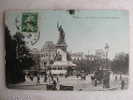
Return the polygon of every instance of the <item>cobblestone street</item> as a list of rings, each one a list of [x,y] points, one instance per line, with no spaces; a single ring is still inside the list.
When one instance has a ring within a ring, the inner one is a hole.
[[[89,91],[87,90],[92,91],[98,91],[113,90],[119,90],[121,87],[121,81],[119,80],[114,80],[113,76],[110,81],[110,88],[103,88],[103,85],[101,84],[99,84],[95,87],[92,82],[89,74],[87,77],[86,75],[86,80],[81,80],[80,76],[78,79],[76,76],[71,76],[67,78],[63,77],[60,77],[59,80],[59,84],[61,85],[68,86],[72,86],[74,87],[74,91]],[[42,81],[43,79],[44,78],[40,78],[40,84],[36,84],[38,85],[34,84],[37,82],[29,81],[25,81],[24,83],[14,84],[16,85],[11,85],[8,87],[19,89],[25,89],[30,90],[28,89],[39,90],[47,90],[46,85],[47,84],[49,84]],[[126,82],[124,90],[125,89],[129,88],[128,87],[128,83],[127,80],[128,80],[126,76],[124,78],[125,82]]]

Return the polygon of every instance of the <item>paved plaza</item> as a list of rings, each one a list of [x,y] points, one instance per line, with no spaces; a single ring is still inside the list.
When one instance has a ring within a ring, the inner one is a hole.
[[[91,78],[90,76],[92,75],[87,75],[86,78],[86,80],[81,79],[80,77],[78,78],[75,76],[71,76],[66,78],[64,77],[59,77],[59,83],[60,85],[69,86],[73,86],[75,92],[76,91],[100,91],[115,90],[120,90],[121,88],[121,80],[118,78],[116,81],[114,75],[110,77],[110,88],[103,88],[103,85],[101,84],[96,85],[98,86],[94,86],[93,81],[92,83]],[[47,90],[46,85],[49,83],[47,82],[43,82],[43,78],[41,76],[40,78],[40,84],[36,84],[36,83],[33,79],[33,81],[28,80],[22,83],[11,85],[8,87],[19,89],[25,89],[30,90],[28,89],[39,90]],[[124,90],[125,89],[129,88],[128,87],[128,78],[125,74],[125,77],[123,74],[123,79],[125,82]]]

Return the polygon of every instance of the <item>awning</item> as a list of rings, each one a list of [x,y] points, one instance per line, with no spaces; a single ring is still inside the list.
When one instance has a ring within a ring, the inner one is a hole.
[[[65,66],[63,67],[67,66],[65,67],[69,66],[73,66],[73,67],[77,65],[75,64],[70,61],[55,61],[53,65],[52,64],[52,68],[54,66]]]
[[[65,70],[51,70],[51,73],[54,74],[66,74],[68,72]]]

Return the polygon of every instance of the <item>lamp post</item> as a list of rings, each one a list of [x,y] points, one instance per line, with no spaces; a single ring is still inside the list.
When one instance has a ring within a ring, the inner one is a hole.
[[[108,63],[108,56],[109,50],[109,46],[106,42],[104,49],[105,49],[105,66],[104,79],[104,83],[103,84],[104,88],[110,88],[110,69]]]
[[[104,48],[105,50],[105,57],[106,61],[105,59],[105,65],[107,69],[109,68],[108,63],[108,57],[109,47],[108,43],[106,43]]]

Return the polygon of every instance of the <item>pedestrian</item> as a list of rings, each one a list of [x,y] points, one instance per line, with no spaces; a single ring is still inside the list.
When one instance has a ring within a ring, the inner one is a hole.
[[[37,85],[41,84],[40,83],[40,76],[41,75],[37,74]]]
[[[103,82],[103,88],[107,87],[106,86],[106,81],[104,77]]]
[[[29,78],[27,74],[25,74],[25,81],[27,81],[28,83],[29,79]]]
[[[30,74],[29,77],[32,82],[33,80],[33,75]]]
[[[60,77],[56,76],[56,81],[59,82],[59,78]]]
[[[95,84],[95,80],[94,76],[91,76],[91,80],[93,87]]]
[[[121,89],[123,90],[125,86],[125,81],[123,80],[121,80]]]
[[[117,74],[115,77],[115,80],[117,80]]]
[[[58,76],[56,78],[56,84],[57,82],[56,89],[59,90],[60,88],[60,84]]]
[[[44,76],[44,82],[47,82],[47,73],[45,71]]]
[[[120,74],[120,80],[122,80],[122,74]]]
[[[55,80],[53,78],[53,89],[56,90],[58,89],[56,88],[57,84]]]
[[[35,74],[33,78],[33,84],[36,85],[37,85],[37,75]]]
[[[97,79],[95,79],[94,82],[95,83],[94,85],[96,88],[97,84]]]

